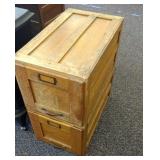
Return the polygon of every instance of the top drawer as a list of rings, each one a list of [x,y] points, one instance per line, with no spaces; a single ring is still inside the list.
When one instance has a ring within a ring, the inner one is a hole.
[[[16,65],[16,77],[22,93],[25,104],[28,110],[34,112],[46,114],[46,116],[52,117],[54,119],[60,120],[72,123],[77,126],[81,126],[83,125],[84,113],[84,105],[83,107],[84,102],[83,95],[84,97],[83,88],[83,84],[67,79],[49,74],[40,70],[36,70],[28,68],[26,68]]]

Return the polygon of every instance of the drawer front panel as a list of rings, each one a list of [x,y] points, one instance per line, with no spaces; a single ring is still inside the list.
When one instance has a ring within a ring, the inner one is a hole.
[[[52,120],[39,117],[39,121],[43,135],[43,138],[48,139],[54,142],[55,141],[60,144],[64,144],[65,147],[67,145],[68,148],[72,147],[71,146],[70,138],[71,134],[71,128],[69,126],[65,126],[58,123]]]
[[[34,105],[27,104],[29,110],[35,112],[39,112],[45,114],[47,114],[45,115],[54,118],[52,119],[57,119],[66,121],[72,123],[76,125],[81,126],[83,125],[83,117],[84,113],[83,102],[83,84],[78,83],[70,80],[48,74],[44,72],[35,70],[28,68],[27,67],[26,71],[31,92],[32,98],[33,96]]]
[[[77,129],[68,124],[59,122],[60,121],[53,120],[44,116],[37,114],[36,114],[32,112],[28,112],[32,125],[34,131],[37,138],[37,139],[46,141],[47,142],[54,144],[58,146],[74,152],[81,154],[83,150],[82,145],[83,130],[77,128]]]
[[[67,92],[53,87],[49,86],[45,84],[37,83],[39,82],[30,81],[31,86],[35,102],[36,105],[38,109],[45,110],[52,112],[56,112],[57,111],[67,113],[69,112],[69,96]]]
[[[55,121],[40,115],[32,113],[33,112],[28,112],[29,114],[30,119],[32,124],[32,126],[36,135],[38,139],[42,139],[47,140],[60,146],[64,147],[71,148],[72,144],[72,141],[70,141],[71,135],[71,126],[60,123],[57,121]]]
[[[54,118],[54,119],[57,118],[63,120],[70,121],[70,107],[69,103],[70,99],[68,89],[69,83],[67,79],[64,79],[56,76],[50,75],[49,75],[45,73],[30,69],[26,69],[26,71],[30,88],[32,96],[33,96],[34,104],[34,105],[27,104],[29,110],[35,112],[39,112],[45,114],[46,116],[50,116]]]

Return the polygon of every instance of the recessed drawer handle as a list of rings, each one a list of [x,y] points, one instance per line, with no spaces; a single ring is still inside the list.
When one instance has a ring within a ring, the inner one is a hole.
[[[61,127],[61,125],[47,120],[47,124],[49,125],[60,129]]]
[[[50,116],[55,116],[53,117],[58,116],[65,116],[61,113],[52,113],[48,112],[45,108],[41,108],[41,109],[46,112],[44,113]]]
[[[61,113],[50,113],[46,112],[47,115],[54,116],[63,116],[63,114]]]
[[[51,77],[44,75],[39,74],[39,80],[45,82],[50,83],[56,85],[57,83],[57,82],[56,78],[52,77]]]

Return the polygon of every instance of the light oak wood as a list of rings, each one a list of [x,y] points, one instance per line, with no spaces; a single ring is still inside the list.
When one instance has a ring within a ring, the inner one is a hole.
[[[54,120],[42,115],[31,112],[28,111],[29,115],[33,128],[34,129],[37,140],[43,140],[49,143],[54,144],[59,147],[73,152],[79,154],[79,155],[84,154],[84,149],[85,149],[83,145],[82,140],[84,132],[84,130],[82,127],[81,129],[77,128],[72,125],[61,122]]]
[[[110,93],[115,67],[115,61],[118,49],[123,19],[122,17],[108,15],[97,13],[72,9],[68,9],[49,25],[38,35],[25,46],[17,52],[16,59],[16,75],[32,124],[37,139],[43,140],[49,143],[52,143],[82,156],[86,151],[99,119]]]

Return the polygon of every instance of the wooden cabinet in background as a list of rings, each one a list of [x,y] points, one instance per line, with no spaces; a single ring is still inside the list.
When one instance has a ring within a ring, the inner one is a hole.
[[[60,13],[64,11],[64,5],[62,4],[17,4],[14,6],[27,9],[35,13],[34,17],[31,19],[31,23],[32,27],[34,30],[34,31],[38,33],[41,30],[54,20]]]
[[[48,26],[38,35],[34,38],[16,54],[16,75],[31,122],[37,139],[43,140],[49,143],[52,143],[75,153],[82,155],[85,153],[95,129],[101,114],[109,96],[110,91],[115,68],[115,61],[119,43],[123,19],[122,17],[108,15],[92,12],[84,11],[73,9],[68,9]]]

